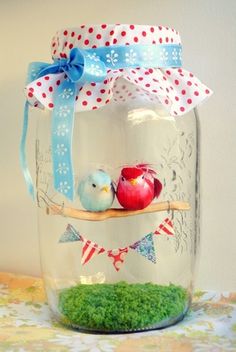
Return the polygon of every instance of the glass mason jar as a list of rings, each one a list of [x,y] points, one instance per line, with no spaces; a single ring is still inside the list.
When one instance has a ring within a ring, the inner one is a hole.
[[[37,119],[36,160],[36,182],[41,262],[42,272],[49,305],[56,318],[65,325],[81,330],[95,332],[129,332],[161,328],[176,323],[184,317],[191,302],[198,237],[199,200],[198,121],[196,104],[211,92],[190,73],[177,67],[166,70],[131,68],[124,78],[123,69],[106,71],[111,75],[120,74],[113,80],[113,76],[100,83],[82,84],[77,94],[80,107],[74,114],[72,160],[74,175],[73,183],[61,181],[67,174],[69,169],[64,159],[55,166],[55,155],[64,157],[69,147],[64,143],[53,143],[55,136],[64,138],[69,129],[66,120],[72,110],[68,102],[73,92],[73,85],[57,92],[63,78],[54,78],[55,64],[52,71],[46,71],[27,86],[28,98],[51,108],[56,101],[44,103],[48,92],[56,91],[54,96],[66,100],[63,104],[43,113],[35,108],[32,113]],[[77,46],[84,48],[92,39],[94,43],[103,39],[106,50],[112,42],[110,37],[117,33],[117,44],[125,45],[125,36],[134,31],[140,41],[149,38],[148,49],[152,50],[149,44],[155,44],[151,36],[156,35],[177,45],[172,49],[174,54],[179,44],[178,33],[164,27],[104,25],[62,31],[53,39],[52,52],[56,60],[61,57],[58,74],[62,76],[61,67],[68,62],[63,60],[70,55],[71,62],[81,56],[81,52],[69,51]],[[117,47],[113,46],[102,56],[109,66],[119,65],[119,56],[116,52]],[[136,46],[125,46],[125,61],[128,66],[135,55]],[[106,91],[113,95],[100,106],[92,106],[103,101],[99,96]],[[65,84],[71,84],[70,66],[63,66],[66,71]],[[70,200],[66,192],[73,187],[75,195]],[[78,42],[82,36],[84,43],[67,44],[75,37]],[[59,119],[60,126],[55,129],[54,118]],[[97,62],[96,53],[90,53],[89,57]],[[153,87],[157,82],[160,92]],[[103,38],[100,32],[107,31]],[[93,100],[87,103],[86,96]],[[85,70],[85,61],[81,67]]]
[[[176,202],[181,210],[167,210],[95,221],[76,218],[64,216],[64,209],[84,209],[78,196],[73,203],[65,200],[63,196],[54,191],[51,160],[50,127],[51,120],[49,116],[38,118],[38,135],[36,143],[38,212],[41,260],[42,269],[49,305],[59,321],[79,329],[117,332],[159,328],[172,324],[182,319],[189,307],[191,300],[197,239],[198,215],[198,125],[196,112],[192,111],[182,117],[174,118],[164,113],[160,106],[150,105],[139,100],[132,104],[119,105],[111,103],[107,106],[96,111],[77,113],[75,120],[73,153],[76,173],[77,187],[81,179],[88,174],[101,169],[107,172],[117,184],[123,166],[147,163],[157,172],[157,177],[164,186],[157,202]],[[88,240],[92,241],[85,255],[89,255],[95,243],[106,250],[102,253],[97,252],[87,263],[81,264],[83,248]],[[114,258],[108,256],[108,250],[128,247],[128,253],[123,253],[120,261],[113,265]],[[145,250],[145,243],[135,250],[129,247],[150,234],[152,238],[152,252],[149,245]],[[84,242],[65,234],[69,224],[84,238]],[[162,231],[159,227],[167,217],[173,224],[173,233],[170,227]],[[116,209],[121,207],[116,198],[113,205]]]

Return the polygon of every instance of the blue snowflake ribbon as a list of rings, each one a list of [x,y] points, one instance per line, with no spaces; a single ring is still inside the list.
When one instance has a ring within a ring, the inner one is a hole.
[[[28,74],[28,83],[33,81],[48,74],[56,74],[64,72],[67,78],[58,86],[57,90],[54,94],[54,107],[52,115],[51,136],[54,188],[70,200],[74,200],[74,177],[72,159],[72,138],[74,121],[75,103],[75,99],[79,89],[86,83],[98,82],[102,82],[106,77],[108,69],[113,69],[145,67],[156,67],[160,68],[175,67],[182,67],[181,55],[182,49],[181,45],[171,44],[164,44],[160,45],[127,45],[103,47],[83,50],[78,48],[73,48],[70,52],[69,58],[56,59],[52,64],[38,62],[34,62],[29,65]],[[28,125],[28,111],[29,103],[25,103],[23,130],[20,147],[20,163],[28,190],[34,199],[34,189],[32,179],[30,175],[26,160],[25,150]]]

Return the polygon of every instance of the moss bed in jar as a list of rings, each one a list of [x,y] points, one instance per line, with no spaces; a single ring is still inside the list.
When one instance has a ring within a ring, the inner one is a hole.
[[[59,295],[59,311],[64,315],[63,323],[83,329],[89,329],[101,331],[124,331],[142,329],[150,327],[150,328],[159,322],[180,316],[185,312],[188,299],[187,291],[182,287],[171,284],[168,286],[163,286],[150,283],[140,284],[129,284],[125,282],[119,282],[112,284],[96,284],[88,285],[82,284],[62,290]]]

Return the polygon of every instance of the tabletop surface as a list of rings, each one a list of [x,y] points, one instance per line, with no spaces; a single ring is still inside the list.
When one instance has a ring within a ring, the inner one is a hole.
[[[53,319],[46,301],[42,280],[38,278],[7,273],[0,273],[0,352],[46,352],[50,351],[63,352],[134,352],[170,352],[174,351],[183,352],[195,351],[200,352],[213,352],[236,351],[236,293],[227,292],[201,291],[195,292],[194,298],[191,309],[183,321],[174,326],[162,330],[122,335],[100,335],[86,334],[64,328]]]

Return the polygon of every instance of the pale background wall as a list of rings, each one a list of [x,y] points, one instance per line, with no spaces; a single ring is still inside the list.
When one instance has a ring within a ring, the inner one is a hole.
[[[236,2],[232,0],[221,1],[215,0],[104,0],[97,1],[93,0],[52,0],[48,1],[28,0],[0,0],[0,75],[1,79],[0,92],[0,114],[1,118],[0,141],[0,166],[0,270],[39,275],[40,271],[37,232],[36,210],[26,192],[18,161],[18,147],[21,130],[24,97],[22,92],[27,64],[31,61],[50,61],[49,44],[52,36],[57,29],[87,23],[118,23],[157,24],[168,25],[180,31],[184,47],[184,67],[192,71],[206,84],[214,90],[214,96],[199,109],[202,129],[201,154],[202,215],[201,238],[201,255],[196,286],[205,289],[215,289],[236,290],[235,266],[236,250],[235,216],[236,212],[236,164],[235,160],[236,144],[236,100],[235,96],[236,60]],[[34,152],[32,143],[31,159],[33,159]],[[30,140],[33,144],[33,135]]]

